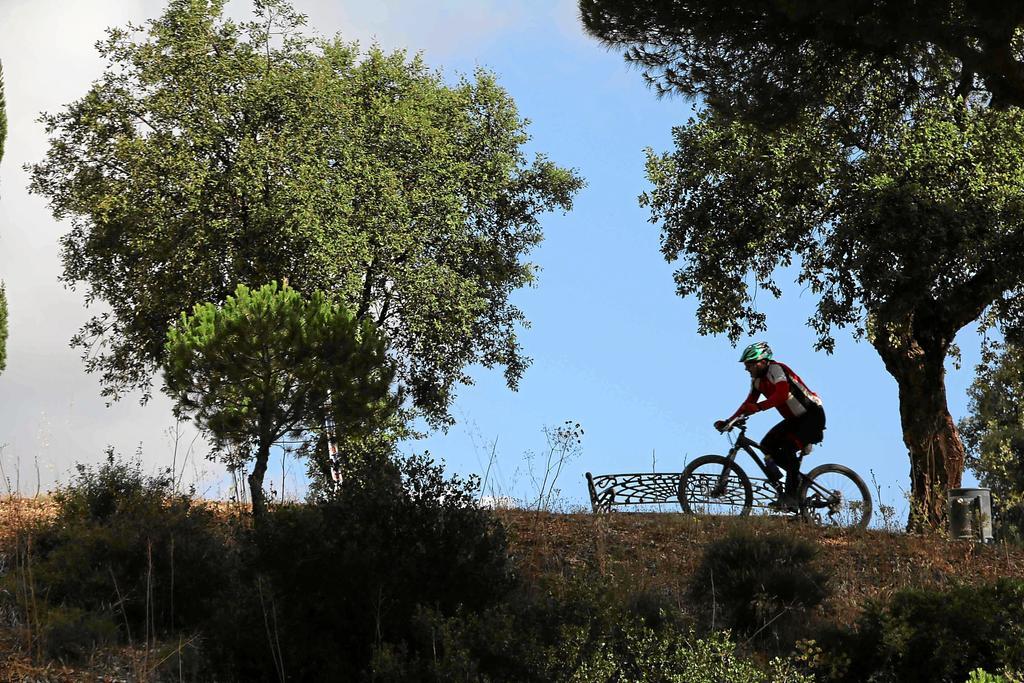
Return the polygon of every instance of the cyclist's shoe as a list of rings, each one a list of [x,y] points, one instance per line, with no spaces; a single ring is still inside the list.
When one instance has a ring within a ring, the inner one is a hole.
[[[768,504],[768,507],[776,511],[795,512],[799,510],[799,503],[796,497],[785,493],[780,493],[777,499]]]

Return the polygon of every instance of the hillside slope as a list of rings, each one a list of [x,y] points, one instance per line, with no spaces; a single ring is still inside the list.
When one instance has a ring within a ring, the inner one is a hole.
[[[657,604],[673,606],[692,617],[696,613],[687,596],[692,577],[712,542],[738,531],[755,536],[789,535],[809,541],[817,550],[814,563],[827,579],[826,599],[808,616],[820,623],[852,625],[870,600],[884,600],[904,588],[940,588],[992,582],[1002,577],[1024,578],[1024,548],[1005,544],[981,545],[969,542],[949,540],[940,535],[916,535],[878,531],[847,531],[825,530],[782,518],[758,517],[746,519],[696,517],[673,513],[560,514],[519,510],[500,510],[497,514],[506,527],[517,572],[525,585],[556,593],[581,581],[617,599],[656,594]],[[31,665],[23,637],[6,623],[0,623],[0,680],[99,680],[146,668],[150,652],[125,647],[98,652],[93,663],[77,668],[51,663],[43,667]],[[46,498],[30,499],[0,499],[0,574],[13,563],[3,554],[16,532],[55,514],[54,504]],[[226,521],[240,513],[238,508],[211,502]]]
[[[567,576],[575,572],[594,570],[625,591],[659,591],[677,598],[682,606],[687,584],[708,544],[734,530],[746,530],[756,535],[791,534],[811,541],[818,549],[817,565],[831,578],[830,596],[822,606],[822,616],[838,623],[849,623],[870,599],[884,599],[901,588],[933,588],[993,581],[1001,577],[1024,578],[1024,548],[1005,544],[981,544],[965,541],[952,541],[941,535],[917,535],[871,530],[846,531],[821,529],[787,519],[773,517],[733,518],[692,517],[676,513],[555,514],[506,509],[500,513],[510,532],[511,544],[525,576],[533,579],[552,574]]]

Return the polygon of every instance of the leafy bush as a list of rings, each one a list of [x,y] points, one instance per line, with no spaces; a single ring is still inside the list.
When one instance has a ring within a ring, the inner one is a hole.
[[[149,505],[155,500],[162,502],[170,494],[171,480],[167,472],[149,478],[142,473],[140,459],[125,460],[116,455],[112,448],[107,447],[105,462],[95,468],[80,463],[75,466],[76,473],[67,485],[56,489],[52,494],[57,506],[57,523],[76,523],[86,521],[101,523],[109,520],[117,515]]]
[[[811,683],[812,679],[798,672],[786,660],[774,659],[770,664],[770,671],[766,672],[749,660],[739,656],[727,633],[715,633],[704,639],[696,639],[692,632],[688,634],[674,630],[655,631],[636,621],[625,623],[616,640],[606,643],[595,651],[579,670],[573,680],[593,682],[604,681],[634,681],[641,683]]]
[[[433,651],[421,649],[418,661],[406,651],[389,648],[378,651],[374,660],[374,679],[391,683],[413,680],[476,680],[515,683],[531,681],[591,683],[627,681],[638,683],[809,683],[812,679],[799,673],[789,662],[779,659],[771,661],[768,672],[738,654],[727,633],[716,633],[705,639],[697,639],[692,631],[666,618],[658,629],[645,625],[643,618],[618,609],[583,620],[566,619],[554,633],[539,633],[531,628],[532,623],[545,624],[553,614],[569,617],[573,603],[570,599],[545,615],[539,602],[524,612],[534,619],[519,620],[510,600],[503,608],[484,615],[466,615],[452,620],[423,618],[424,634],[430,633],[434,647]]]
[[[994,584],[958,587],[950,590],[907,590],[897,593],[887,604],[875,603],[868,608],[853,629],[827,634],[822,641],[824,651],[828,653],[823,671],[834,681],[895,680],[907,683],[941,682],[962,683],[980,666],[988,670],[1024,670],[1024,581],[1007,579]]]
[[[415,647],[377,647],[372,664],[373,679],[381,682],[470,680],[507,683],[604,682],[769,683],[803,683],[811,681],[786,660],[772,660],[765,668],[738,653],[727,632],[715,633],[700,639],[678,609],[660,609],[656,619],[650,613],[656,603],[667,604],[659,594],[644,592],[623,595],[602,576],[575,576],[564,584],[520,586],[498,605],[480,613],[465,612],[447,618],[425,609],[415,616]]]
[[[827,576],[813,566],[817,551],[814,545],[803,539],[775,534],[758,536],[749,531],[735,531],[709,545],[690,583],[689,596],[700,612],[705,625],[713,628],[730,629],[745,637],[759,636],[782,647],[791,645],[796,633],[806,624],[808,611],[820,603],[827,595]]]
[[[989,673],[984,670],[979,668],[972,671],[969,678],[965,683],[1010,683],[1006,677],[999,675],[994,675]]]
[[[118,642],[118,628],[111,615],[88,612],[78,608],[57,606],[45,608],[40,617],[41,624],[40,641],[42,651],[46,658],[70,662],[87,660],[98,648]]]
[[[543,683],[549,681],[571,680],[577,670],[629,614],[613,602],[612,594],[598,577],[581,576],[558,588],[520,585],[499,604],[485,611],[476,612],[464,611],[451,619],[432,612],[419,613],[414,636],[418,642],[412,652],[386,649],[375,653],[373,673],[376,679],[396,682],[406,680],[480,680]]]
[[[15,587],[32,584],[34,594],[53,608],[44,611],[57,621],[47,627],[55,641],[69,641],[68,647],[54,645],[60,652],[87,649],[78,637],[96,631],[96,643],[108,637],[102,624],[116,623],[128,640],[141,641],[143,637],[199,628],[218,599],[219,591],[231,573],[228,545],[211,512],[194,505],[189,495],[174,494],[167,476],[150,477],[143,475],[139,461],[120,461],[110,449],[105,462],[96,468],[79,464],[71,482],[54,493],[58,509],[55,519],[21,538],[19,556],[25,559],[0,581],[0,590],[9,585],[8,595],[24,594]]]
[[[294,680],[352,680],[368,670],[374,648],[416,649],[422,642],[415,637],[415,616],[425,607],[447,617],[462,610],[477,611],[496,603],[514,585],[504,529],[493,515],[475,504],[476,480],[446,479],[441,468],[425,457],[414,457],[396,464],[379,465],[348,478],[337,494],[312,504],[274,509],[249,538],[248,569],[236,602],[227,603],[210,635],[218,663],[225,667],[225,673],[246,680],[276,680],[281,671]]]

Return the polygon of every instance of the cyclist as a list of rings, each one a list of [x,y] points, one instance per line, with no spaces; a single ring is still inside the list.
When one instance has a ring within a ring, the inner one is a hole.
[[[798,451],[809,454],[811,445],[822,442],[826,419],[821,398],[807,387],[797,374],[784,364],[774,360],[772,350],[764,341],[754,343],[745,348],[740,358],[752,380],[750,393],[734,414],[725,420],[717,420],[713,425],[721,432],[728,420],[774,408],[785,418],[770,430],[759,443],[766,456],[766,465],[773,484],[777,485],[781,479],[780,467],[787,473],[784,489],[771,505],[777,508],[791,510],[798,506],[797,494],[800,482]],[[764,400],[757,402],[758,396],[764,396]]]

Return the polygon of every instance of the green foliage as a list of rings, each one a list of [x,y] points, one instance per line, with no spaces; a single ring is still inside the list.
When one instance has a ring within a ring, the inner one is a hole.
[[[906,124],[879,127],[870,138],[851,141],[834,130],[824,115],[769,135],[709,112],[674,132],[676,152],[648,157],[648,175],[656,189],[642,198],[663,228],[663,251],[668,261],[683,260],[675,276],[679,294],[699,296],[698,317],[701,333],[727,333],[731,339],[766,329],[764,316],[757,311],[745,277],[752,273],[757,287],[781,295],[773,276],[799,258],[799,281],[820,296],[812,323],[822,348],[833,348],[832,329],[851,325],[878,344],[899,345],[905,319],[930,306],[932,315],[914,324],[957,331],[995,303],[1000,314],[1013,315],[999,298],[1021,287],[1020,223],[1024,193],[1024,117],[1022,113],[963,108],[951,102],[914,107]]]
[[[662,250],[667,260],[681,262],[674,276],[679,295],[696,295],[699,332],[728,335],[732,341],[768,328],[755,300],[759,289],[780,298],[779,271],[789,268],[800,287],[818,296],[815,312],[808,322],[817,334],[817,349],[833,350],[835,330],[852,327],[857,338],[868,338],[900,387],[901,421],[911,460],[912,524],[940,525],[945,511],[944,489],[959,481],[963,448],[950,420],[945,395],[943,363],[959,330],[974,321],[1024,328],[1020,299],[1024,282],[1024,110],[1000,111],[942,88],[905,106],[888,101],[890,83],[880,73],[850,73],[820,109],[804,113],[792,124],[767,132],[709,109],[674,132],[675,152],[658,155],[649,151],[647,171],[655,189],[640,198],[662,229]],[[873,83],[867,93],[846,88],[846,83]],[[844,117],[836,117],[836,107],[846,107]]]
[[[255,20],[239,24],[222,17],[223,0],[172,0],[164,14],[142,30],[112,28],[99,48],[108,68],[83,97],[44,119],[51,143],[46,158],[32,168],[31,191],[48,198],[55,217],[72,219],[73,228],[62,240],[65,283],[87,287],[87,299],[106,303],[110,310],[91,319],[74,339],[74,346],[90,350],[86,369],[100,373],[105,395],[115,397],[132,388],[148,390],[153,372],[163,363],[166,332],[182,312],[201,302],[224,302],[237,283],[263,283],[286,278],[300,292],[324,291],[382,330],[416,408],[436,422],[445,422],[456,384],[469,382],[466,365],[502,366],[512,388],[527,367],[515,334],[525,315],[508,300],[512,292],[534,282],[535,267],[522,259],[543,239],[538,216],[553,209],[567,209],[583,181],[539,155],[531,164],[525,156],[526,123],[493,74],[481,70],[450,85],[419,58],[372,48],[365,53],[339,39],[315,40],[302,35],[303,20],[284,0],[257,2]]]
[[[393,643],[375,648],[371,678],[378,681],[437,680],[464,680],[526,683],[623,681],[808,682],[812,680],[798,673],[789,661],[776,659],[768,663],[768,671],[737,651],[727,632],[699,638],[674,607],[662,601],[657,615],[645,614],[657,600],[654,595],[617,598],[608,581],[598,575],[575,575],[564,585],[521,585],[498,605],[477,613],[465,611],[447,619],[431,610],[422,610],[413,617],[410,641],[402,647]]]
[[[648,176],[656,189],[641,199],[662,229],[662,250],[667,260],[683,262],[674,277],[679,295],[697,295],[699,332],[729,335],[731,342],[766,329],[765,317],[756,307],[758,289],[782,296],[776,278],[781,268],[795,272],[798,286],[819,296],[815,313],[808,322],[818,335],[817,349],[832,350],[835,330],[852,326],[858,338],[867,336],[900,386],[902,432],[911,458],[911,527],[941,526],[945,513],[945,490],[959,482],[964,452],[946,407],[943,364],[958,330],[978,319],[1024,328],[1024,230],[1024,195],[1021,79],[1023,11],[1018,3],[945,3],[940,0],[822,3],[811,0],[634,2],[623,0],[580,0],[581,15],[588,30],[609,45],[622,46],[660,91],[701,97],[705,111],[674,131],[676,152],[648,157]]]
[[[713,634],[705,639],[696,639],[691,632],[687,637],[678,632],[656,632],[633,621],[625,625],[620,636],[619,650],[613,651],[609,648],[595,652],[590,662],[581,667],[575,681],[623,681],[678,683],[808,683],[813,680],[798,672],[782,659],[772,659],[768,673],[748,660],[740,657],[727,634]]]
[[[994,675],[987,672],[981,668],[971,671],[970,676],[966,683],[1009,683],[1006,678],[1000,675]]]
[[[580,621],[569,602],[553,609],[536,605],[522,613],[531,615],[523,624],[506,609],[445,620],[419,615],[422,637],[433,646],[416,660],[408,651],[384,647],[375,653],[373,674],[376,681],[441,680],[521,681],[583,683],[622,681],[672,683],[810,683],[812,679],[798,672],[789,661],[776,658],[769,662],[767,671],[739,653],[727,633],[715,633],[700,639],[692,631],[670,621],[653,628],[635,615],[615,610]],[[566,619],[555,631],[544,632],[554,614]]]
[[[114,615],[65,606],[46,606],[40,615],[41,629],[39,636],[42,654],[48,659],[69,662],[86,662],[101,648],[114,645],[118,642],[119,631]]]
[[[700,640],[691,633],[670,630],[656,631],[636,621],[626,621],[614,639],[600,643],[567,681],[591,682],[634,681],[641,683],[810,683],[812,679],[798,672],[786,660],[772,659],[767,672],[737,653],[735,645],[726,633],[716,633]]]
[[[276,680],[274,655],[284,664],[288,677],[297,680],[352,680],[367,672],[374,647],[421,648],[413,637],[414,615],[425,607],[447,617],[461,611],[480,612],[505,596],[513,582],[504,529],[491,512],[476,507],[476,482],[444,477],[442,469],[425,457],[413,457],[389,468],[374,467],[357,474],[333,496],[314,505],[274,508],[250,540],[249,570],[236,587],[237,597],[222,604],[215,626],[208,631],[212,661],[240,680]],[[266,618],[271,620],[276,653],[267,648]]]
[[[501,603],[481,613],[464,612],[445,621],[434,615],[420,615],[421,624],[414,637],[424,645],[441,638],[440,657],[428,657],[432,651],[423,646],[411,651],[384,650],[375,653],[374,672],[399,681],[403,676],[452,680],[477,677],[483,680],[544,682],[573,680],[576,672],[608,638],[612,638],[618,623],[642,618],[615,603],[605,581],[594,575],[578,575],[566,586],[559,588],[521,584]],[[659,613],[659,621],[676,623],[668,616],[663,619]]]
[[[116,624],[125,640],[140,642],[147,636],[198,629],[207,619],[222,587],[230,580],[232,556],[228,551],[225,536],[211,513],[193,504],[190,496],[172,492],[169,476],[148,477],[142,473],[140,463],[116,459],[112,449],[99,467],[78,466],[74,479],[54,493],[58,509],[55,519],[19,538],[19,556],[26,559],[0,580],[0,593],[20,597],[18,607],[31,610],[33,600],[42,603],[43,616],[54,620],[42,624],[55,652],[87,654],[87,643],[108,641],[107,623]],[[33,599],[23,589],[31,585]]]
[[[839,84],[849,85],[850,73],[881,64],[892,84],[892,97],[908,102],[937,85],[927,75],[936,62],[954,62],[958,68],[948,77],[962,90],[981,83],[990,91],[994,106],[1024,106],[1024,88],[1018,76],[1022,67],[1021,42],[1024,12],[1018,3],[952,3],[941,0],[889,0],[822,3],[815,0],[677,0],[670,2],[623,0],[580,0],[579,4],[585,29],[609,45],[626,49],[626,59],[644,68],[646,77],[662,91],[696,95],[717,109],[771,126],[787,121],[825,102]]]
[[[944,682],[957,683],[966,680],[974,669],[1024,670],[1024,582],[1017,580],[1002,580],[994,584],[959,587],[947,590],[905,590],[895,594],[888,603],[870,605],[853,629],[832,634],[821,641],[827,659],[842,664],[832,668],[831,681],[897,680],[906,683]]]
[[[155,476],[146,476],[141,471],[141,459],[126,460],[116,455],[112,448],[107,448],[104,461],[98,468],[78,463],[72,479],[66,486],[59,486],[52,492],[57,508],[56,523],[67,524],[96,522],[102,524],[117,516],[125,516],[134,510],[161,505],[171,494],[171,476],[166,473]]]
[[[748,531],[734,531],[709,545],[690,583],[689,594],[693,603],[701,612],[703,622],[712,628],[729,629],[744,637],[758,637],[770,647],[774,644],[788,650],[801,630],[806,628],[810,611],[826,597],[828,576],[814,566],[817,549],[811,542],[802,539],[780,534],[758,535]]]
[[[1024,537],[1024,347],[1010,343],[1003,345],[993,345],[986,350],[976,371],[977,375],[968,392],[970,398],[969,413],[959,424],[968,456],[967,465],[976,475],[980,484],[992,490],[997,527],[1001,536],[1020,539]]]
[[[319,291],[306,299],[292,288],[272,283],[254,291],[240,284],[221,306],[210,303],[195,306],[191,315],[182,314],[179,324],[169,330],[166,347],[165,390],[175,401],[177,414],[191,416],[212,439],[217,450],[235,454],[229,465],[240,468],[252,457],[256,463],[250,481],[254,513],[261,514],[263,507],[262,484],[271,446],[289,434],[299,439],[309,433],[322,434],[331,417],[336,441],[341,434],[350,442],[396,428],[400,398],[390,391],[395,369],[386,354],[386,345],[369,320],[358,322],[344,305],[333,304]],[[325,463],[326,476],[340,463]]]

